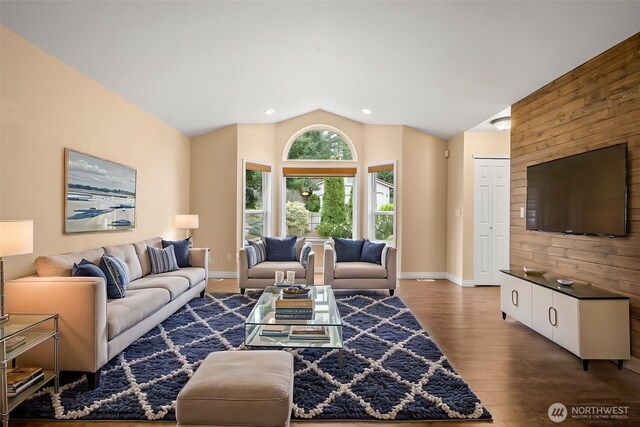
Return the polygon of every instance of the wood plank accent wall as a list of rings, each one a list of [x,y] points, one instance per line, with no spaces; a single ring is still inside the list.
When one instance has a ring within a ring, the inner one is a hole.
[[[566,277],[591,283],[596,286],[630,296],[632,355],[640,358],[640,32],[633,36],[543,87],[512,106],[511,155],[511,227],[510,250],[511,268],[520,270],[524,264],[539,267],[558,277]],[[524,219],[520,218],[520,207],[526,206],[526,166],[616,144],[628,142],[628,236],[624,238],[564,235],[556,233],[526,231]]]

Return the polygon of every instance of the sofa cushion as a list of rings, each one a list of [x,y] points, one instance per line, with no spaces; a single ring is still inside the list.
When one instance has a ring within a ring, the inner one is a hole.
[[[305,278],[305,270],[299,262],[295,261],[284,261],[280,262],[272,261],[266,261],[256,265],[248,270],[248,278],[266,278],[275,279],[275,271],[295,271],[295,278]]]
[[[336,255],[336,262],[359,262],[360,260],[364,240],[355,240],[339,238],[333,238]]]
[[[156,238],[150,239],[135,243],[133,245],[139,260],[141,267],[143,277],[151,273],[151,264],[149,256],[147,247],[149,246],[157,248],[162,248],[161,240],[160,236]]]
[[[162,273],[152,276],[155,277],[181,277],[187,279],[191,288],[201,282],[205,277],[205,270],[200,267],[190,267],[188,268],[182,268],[174,271]]]
[[[293,235],[292,237],[280,239],[277,238],[265,237],[266,253],[266,261],[296,261],[296,252],[295,248],[297,237]]]
[[[345,278],[386,278],[386,269],[380,265],[367,262],[351,262],[341,263],[339,262],[335,264],[334,277],[338,279]]]
[[[159,288],[169,291],[171,300],[173,300],[189,289],[190,285],[189,280],[184,277],[173,276],[158,277],[158,275],[151,275],[139,279],[130,283],[127,291],[140,289]]]
[[[133,244],[125,244],[123,245],[105,246],[104,248],[105,254],[115,256],[124,262],[127,266],[130,280],[134,280],[138,278],[142,277],[142,269]]]
[[[115,256],[104,254],[100,261],[99,266],[106,278],[106,289],[108,298],[124,298],[130,281],[127,267],[124,262]]]
[[[174,241],[168,241],[162,240],[163,249],[171,245],[173,246],[178,267],[181,268],[191,267],[189,259],[189,249],[191,242],[191,237],[182,240]]]
[[[178,268],[177,261],[175,256],[174,247],[171,245],[163,249],[148,247],[151,264],[151,274],[157,274],[177,270]]]
[[[150,289],[129,290],[125,298],[119,299],[109,300],[107,306],[107,327],[108,339],[111,340],[130,328],[136,325],[149,316],[160,309],[170,301],[170,293],[165,289],[156,288]]]
[[[360,260],[362,262],[368,262],[382,265],[382,252],[385,246],[385,243],[375,243],[365,240],[363,244]]]
[[[45,256],[37,257],[35,261],[37,275],[43,277],[70,277],[72,274],[72,268],[74,263],[78,264],[84,259],[94,264],[99,264],[101,257],[105,253],[103,248],[95,248],[79,252],[74,252],[57,255]]]
[[[304,246],[307,240],[303,237],[298,237],[296,241],[295,247],[296,255],[296,260],[299,261],[301,260],[301,253]]]
[[[299,260],[303,267],[306,269],[308,265],[309,257],[312,251],[312,247],[311,243],[305,243],[301,251],[300,256],[300,260]]]
[[[257,254],[254,246],[248,244],[244,247],[247,258],[248,268],[252,267],[257,264]]]

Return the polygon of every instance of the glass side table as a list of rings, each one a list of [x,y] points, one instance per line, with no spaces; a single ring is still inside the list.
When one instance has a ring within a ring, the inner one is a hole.
[[[0,411],[2,427],[8,427],[9,412],[49,382],[54,381],[54,391],[58,393],[59,383],[58,352],[58,314],[11,314],[9,320],[0,324]],[[44,378],[29,386],[14,397],[8,397],[7,374],[10,362],[20,355],[30,350],[49,339],[54,339],[53,353],[54,371],[44,370]],[[10,351],[7,348],[7,340],[18,336],[24,337],[24,343]]]

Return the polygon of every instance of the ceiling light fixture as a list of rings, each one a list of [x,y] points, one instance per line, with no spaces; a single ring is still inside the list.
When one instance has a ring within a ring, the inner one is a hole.
[[[272,115],[275,111],[275,110],[271,108],[264,111],[265,116],[266,115]]]
[[[362,108],[362,113],[369,115],[372,113],[371,110],[370,110],[366,108]]]
[[[507,116],[503,117],[495,118],[489,122],[502,132],[511,128],[511,118],[510,116]]]

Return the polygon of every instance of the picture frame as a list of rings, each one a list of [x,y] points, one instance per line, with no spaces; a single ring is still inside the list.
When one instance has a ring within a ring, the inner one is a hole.
[[[65,171],[64,232],[68,234],[111,231],[133,230],[136,226],[136,200],[137,169],[68,148],[65,148]]]

